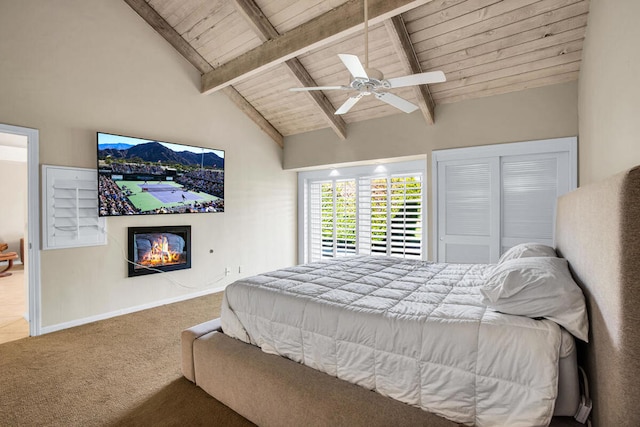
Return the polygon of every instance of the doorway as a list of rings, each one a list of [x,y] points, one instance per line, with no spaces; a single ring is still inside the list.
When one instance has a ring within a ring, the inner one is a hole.
[[[0,178],[5,184],[2,190],[2,200],[3,208],[0,214],[0,242],[9,245],[5,252],[16,252],[18,256],[12,269],[6,271],[12,275],[0,278],[0,289],[3,297],[0,301],[0,343],[30,336],[40,335],[40,269],[39,246],[39,166],[38,153],[39,149],[38,130],[27,128],[0,124]],[[8,265],[4,262],[0,269],[4,269]]]

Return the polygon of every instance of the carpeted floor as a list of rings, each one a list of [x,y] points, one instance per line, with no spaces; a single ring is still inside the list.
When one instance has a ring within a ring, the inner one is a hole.
[[[27,338],[0,345],[0,426],[245,426],[253,425],[182,377],[180,370],[180,332],[186,328],[218,316],[222,294],[214,294],[36,337]]]
[[[219,293],[89,324],[37,337],[26,338],[0,345],[0,426],[221,426],[252,426],[254,425],[217,401],[183,377],[180,371],[180,332],[184,329],[219,316],[222,293]],[[576,426],[572,419],[555,418],[551,425],[555,427]]]

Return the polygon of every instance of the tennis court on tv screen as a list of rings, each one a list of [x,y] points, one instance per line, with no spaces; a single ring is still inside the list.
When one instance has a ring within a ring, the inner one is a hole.
[[[101,171],[99,178],[100,210],[101,216],[170,213],[224,212],[224,172],[220,170],[198,169],[187,173],[179,174],[172,170],[160,169],[156,175],[123,174],[113,173],[121,167],[133,166],[134,165],[113,165],[111,171]]]

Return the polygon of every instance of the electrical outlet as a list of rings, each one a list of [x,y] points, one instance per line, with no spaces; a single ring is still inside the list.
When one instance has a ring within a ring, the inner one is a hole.
[[[226,266],[225,271],[225,276],[229,275],[231,272],[228,266],[227,268]]]
[[[242,272],[242,266],[238,266],[238,273],[241,274]]]

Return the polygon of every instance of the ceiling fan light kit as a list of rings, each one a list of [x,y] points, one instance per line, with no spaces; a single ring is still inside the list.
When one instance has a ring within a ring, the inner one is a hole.
[[[356,55],[350,54],[337,54],[340,59],[352,76],[352,80],[348,86],[326,86],[291,88],[290,91],[339,90],[355,91],[359,94],[350,97],[336,110],[335,115],[345,114],[364,96],[373,95],[378,99],[406,113],[410,113],[416,110],[418,106],[398,96],[385,91],[389,89],[426,84],[438,83],[446,81],[446,77],[442,71],[433,71],[386,79],[381,71],[368,67],[368,29],[367,0],[364,0],[364,12],[365,60],[364,66]]]

